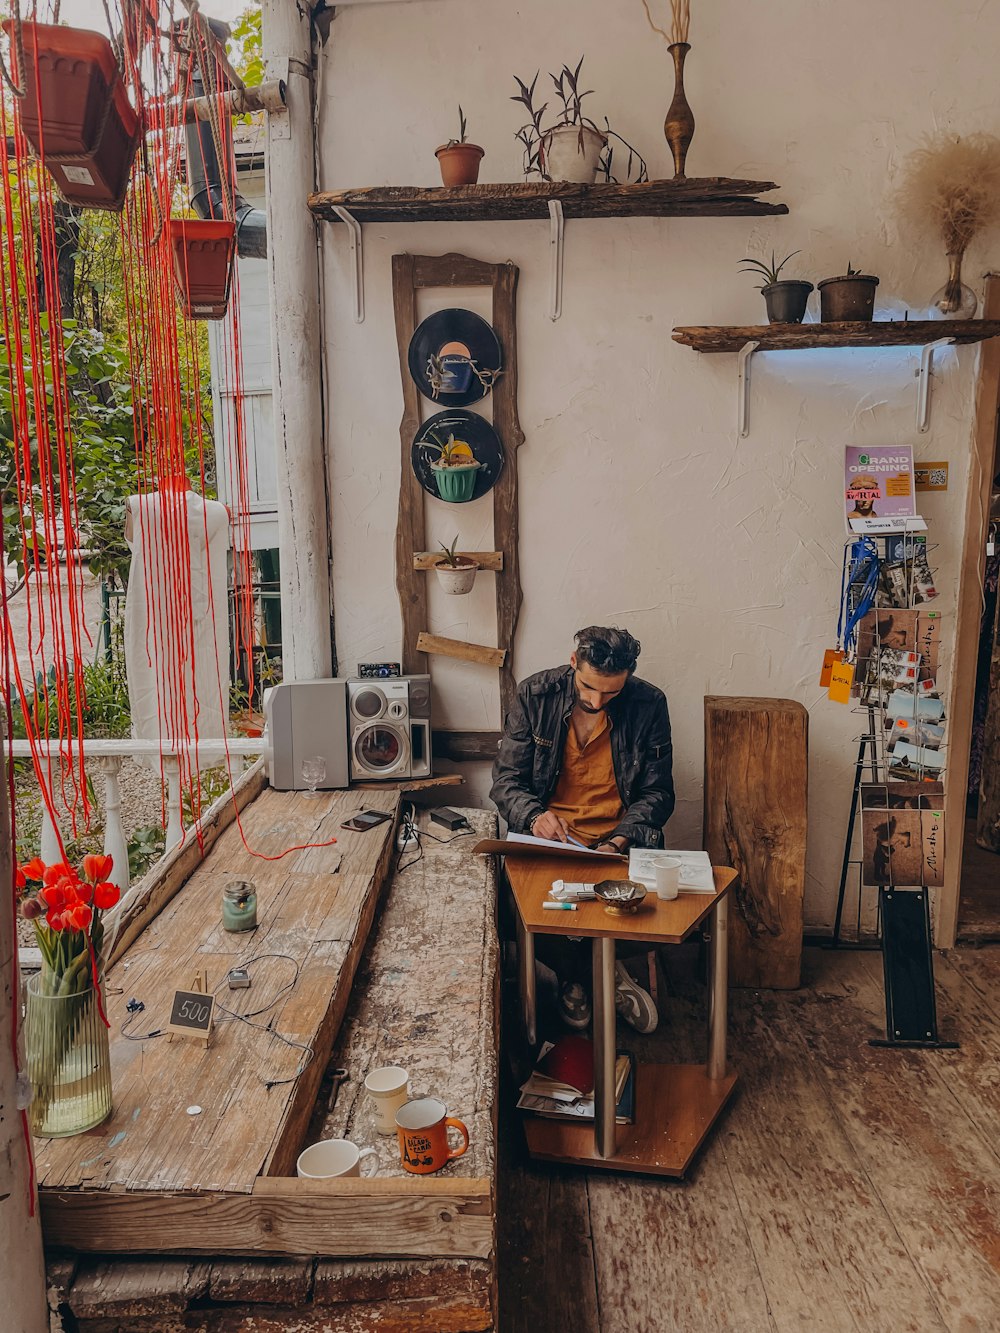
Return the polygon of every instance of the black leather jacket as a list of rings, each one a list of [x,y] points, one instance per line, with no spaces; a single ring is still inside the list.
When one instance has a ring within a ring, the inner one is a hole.
[[[513,832],[527,833],[532,820],[546,809],[561,770],[563,748],[575,697],[572,667],[566,666],[538,672],[519,683],[516,702],[508,714],[493,771],[491,798]],[[614,773],[625,811],[621,821],[608,837],[625,836],[633,846],[663,847],[663,827],[674,808],[671,731],[665,696],[661,690],[634,676],[629,678],[622,692],[608,705]]]

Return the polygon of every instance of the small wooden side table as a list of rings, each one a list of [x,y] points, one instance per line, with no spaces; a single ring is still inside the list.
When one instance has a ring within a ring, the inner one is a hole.
[[[614,862],[586,863],[580,858],[509,856],[505,865],[517,906],[521,1005],[529,1044],[537,1046],[534,934],[543,933],[594,938],[593,980],[595,1067],[595,1125],[525,1115],[525,1132],[531,1156],[544,1160],[681,1178],[737,1085],[737,1075],[726,1071],[727,1002],[727,895],[737,873],[729,868],[714,868],[715,894],[681,893],[676,900],[662,901],[650,894],[634,916],[613,916],[598,902],[580,903],[575,913],[549,912],[541,908],[554,879],[577,881],[590,877],[627,879],[627,864]],[[615,999],[615,940],[671,945],[681,943],[711,914],[708,1044],[707,1064],[654,1065],[635,1062],[635,1124],[615,1125],[616,1014]]]

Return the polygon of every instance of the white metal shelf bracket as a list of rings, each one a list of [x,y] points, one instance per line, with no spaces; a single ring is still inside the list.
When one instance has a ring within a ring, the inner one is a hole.
[[[551,301],[550,318],[554,322],[561,317],[562,309],[564,258],[564,227],[565,223],[562,202],[554,199],[548,201],[550,220],[551,290]]]
[[[364,276],[362,231],[360,223],[345,207],[334,205],[333,210],[339,219],[345,224],[348,229],[350,251],[354,269],[354,319],[356,323],[364,323]]]
[[[916,373],[918,377],[917,426],[918,433],[925,433],[929,430],[930,416],[932,360],[935,350],[954,344],[955,338],[945,337],[924,345],[921,351],[920,366]]]
[[[760,344],[758,340],[749,340],[741,348],[738,354],[738,418],[739,434],[741,438],[746,438],[749,433],[749,406],[751,379],[751,362],[753,353],[759,348]]]

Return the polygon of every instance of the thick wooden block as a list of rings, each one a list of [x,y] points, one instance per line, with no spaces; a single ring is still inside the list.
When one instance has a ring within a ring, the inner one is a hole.
[[[800,985],[802,918],[806,856],[808,711],[792,700],[717,696],[705,697],[704,845],[713,863],[734,866],[739,877],[733,892],[734,911],[730,912],[730,981],[733,986],[794,989]]]

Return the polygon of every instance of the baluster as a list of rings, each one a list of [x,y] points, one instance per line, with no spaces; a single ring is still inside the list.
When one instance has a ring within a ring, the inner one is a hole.
[[[51,865],[62,861],[62,853],[58,836],[47,806],[43,802],[40,844],[40,857],[46,865]]]
[[[105,798],[105,820],[104,853],[112,857],[113,863],[111,882],[117,885],[123,895],[128,891],[130,881],[127,845],[121,815],[121,793],[119,777],[123,757],[118,755],[98,755],[91,758],[104,776]]]
[[[184,836],[181,815],[181,784],[179,762],[177,755],[163,755],[163,767],[166,775],[168,791],[167,804],[168,820],[165,835],[165,851],[182,842]]]

